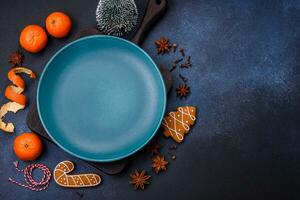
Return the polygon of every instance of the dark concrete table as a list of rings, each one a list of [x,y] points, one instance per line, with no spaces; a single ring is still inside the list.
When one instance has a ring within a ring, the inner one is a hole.
[[[226,1],[215,0],[209,1],[183,0],[170,0],[167,14],[149,35],[143,46],[158,64],[168,67],[176,55],[156,56],[153,41],[163,35],[178,43],[187,49],[186,53],[192,55],[193,69],[183,70],[182,74],[188,77],[192,92],[186,100],[180,100],[175,97],[174,90],[169,96],[167,111],[174,110],[177,105],[197,105],[199,112],[197,124],[176,152],[177,161],[171,161],[167,172],[155,176],[150,169],[150,158],[144,155],[136,156],[123,173],[115,176],[110,176],[100,173],[104,181],[100,187],[75,190],[62,188],[52,181],[49,188],[42,192],[32,192],[7,182],[9,175],[22,181],[22,175],[16,173],[12,163],[16,158],[12,150],[12,142],[17,135],[24,131],[29,131],[25,123],[26,115],[35,98],[37,82],[28,81],[26,94],[29,98],[29,105],[26,110],[7,117],[16,123],[16,132],[12,135],[0,132],[0,199],[40,199],[80,199],[78,192],[83,195],[82,199],[229,199],[299,199],[300,167],[300,88],[300,6],[299,1],[238,0]],[[94,13],[97,1],[70,1],[65,0],[57,1],[24,1],[11,0],[0,2],[0,91],[3,92],[8,82],[6,75],[9,68],[7,61],[9,53],[17,49],[18,43],[18,35],[23,26],[33,23],[42,24],[47,14],[55,10],[67,11],[75,22],[72,36],[66,39],[58,40],[50,39],[47,49],[42,53],[35,55],[26,54],[26,64],[40,75],[47,60],[61,47],[71,41],[71,37],[80,29],[94,25]],[[45,151],[37,162],[44,163],[52,169],[60,161],[68,159],[77,162],[77,172],[96,171],[92,167],[62,151],[53,144],[44,141]],[[135,191],[128,183],[130,173],[136,168],[149,170],[153,176],[151,185],[144,191]],[[162,139],[161,143],[165,145],[163,151],[164,155],[171,141]],[[178,71],[174,71],[175,87],[179,82],[177,77]],[[7,101],[1,95],[0,100],[1,104]]]

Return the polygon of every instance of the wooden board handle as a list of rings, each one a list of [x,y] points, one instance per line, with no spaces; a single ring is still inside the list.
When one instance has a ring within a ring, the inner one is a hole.
[[[147,33],[150,29],[153,24],[163,15],[165,10],[167,6],[167,0],[149,0],[145,15],[138,31],[131,41],[136,44],[139,45],[142,43]]]

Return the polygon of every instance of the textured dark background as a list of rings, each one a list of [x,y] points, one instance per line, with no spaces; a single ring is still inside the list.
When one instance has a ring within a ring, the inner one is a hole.
[[[176,106],[189,104],[198,106],[199,111],[197,124],[176,152],[177,161],[170,161],[168,172],[154,175],[150,168],[150,157],[144,154],[136,155],[122,175],[108,176],[100,172],[104,182],[98,187],[74,190],[61,188],[52,181],[49,188],[45,191],[36,193],[16,186],[7,182],[9,175],[23,182],[23,177],[15,171],[12,163],[16,158],[12,151],[12,142],[17,135],[24,131],[28,131],[25,120],[28,109],[21,111],[15,115],[9,115],[7,119],[16,122],[16,132],[12,135],[0,132],[0,199],[81,199],[77,192],[84,195],[82,199],[262,199],[299,199],[300,173],[300,93],[299,89],[300,79],[299,75],[300,19],[300,1],[254,0],[230,0],[226,1],[214,0],[170,0],[167,13],[152,31],[146,40],[143,46],[158,64],[169,67],[171,62],[177,55],[156,56],[153,41],[163,35],[178,43],[187,49],[187,54],[192,54],[193,68],[179,72],[188,77],[192,92],[186,100],[180,100],[175,97],[174,91],[170,92],[167,111],[174,110]],[[71,36],[61,40],[51,39],[45,51],[36,55],[26,54],[25,65],[33,69],[39,76],[48,59],[61,47],[72,40],[78,30],[95,25],[94,12],[98,1],[72,0],[41,1],[23,0],[0,1],[0,91],[4,91],[5,86],[9,83],[5,76],[9,68],[7,61],[8,54],[17,49],[19,32],[25,25],[33,23],[42,24],[48,13],[57,10],[67,11],[72,17],[74,26]],[[65,153],[53,144],[45,141],[45,151],[37,162],[47,164],[52,170],[58,162],[68,159],[77,162],[77,172],[97,171],[85,163]],[[130,173],[136,168],[148,170],[152,176],[152,183],[143,191],[134,191],[128,183]],[[27,80],[27,93],[30,107],[35,98],[37,82]],[[164,145],[163,154],[172,142],[159,137],[160,143]],[[178,71],[174,71],[175,87],[178,83]],[[1,104],[7,101],[0,95]],[[27,165],[21,161],[21,167]]]

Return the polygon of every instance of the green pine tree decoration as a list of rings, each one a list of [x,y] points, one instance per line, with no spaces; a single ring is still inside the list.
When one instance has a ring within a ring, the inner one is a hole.
[[[128,32],[132,30],[135,26],[137,24],[138,14],[137,8],[135,3],[134,0],[100,0],[97,7],[96,12],[96,17],[97,25],[98,29],[104,33],[109,35],[122,36],[123,34]]]

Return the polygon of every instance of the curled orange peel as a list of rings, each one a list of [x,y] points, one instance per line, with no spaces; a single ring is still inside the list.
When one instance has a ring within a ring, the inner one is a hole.
[[[21,76],[17,74],[23,73],[27,74],[30,78],[36,78],[36,77],[35,73],[31,70],[25,67],[14,67],[16,68],[12,68],[8,73],[8,79],[15,85],[19,87],[24,89],[25,87],[25,83]]]
[[[25,106],[26,104],[26,96],[20,93],[24,92],[23,91],[23,88],[17,87],[12,85],[8,85],[10,86],[7,86],[5,90],[5,94],[4,94],[6,98],[12,101]]]
[[[36,77],[35,73],[31,70],[25,67],[14,67],[16,68],[12,68],[8,73],[8,78],[13,84],[6,87],[5,93],[5,97],[10,100],[14,102],[18,103],[22,105],[26,105],[26,96],[22,94],[20,94],[24,91],[25,87],[25,83],[21,76],[17,74],[23,73],[27,74],[30,78],[36,78]]]
[[[1,106],[0,111],[0,129],[6,132],[13,133],[14,131],[14,127],[13,123],[7,123],[3,121],[3,119],[8,112],[12,112],[15,113],[22,109],[26,108],[25,107],[24,105],[19,104],[15,102],[8,102]]]
[[[5,92],[5,97],[12,101],[7,103],[6,103],[1,106],[0,111],[0,130],[2,130],[6,132],[13,133],[14,131],[14,127],[13,123],[7,123],[3,121],[3,120],[5,116],[8,112],[12,112],[15,113],[22,109],[24,109],[26,104],[26,96],[22,94],[25,88],[25,83],[21,76],[17,74],[23,73],[27,74],[30,78],[36,78],[36,77],[35,73],[31,70],[27,68],[23,67],[15,67],[10,70],[7,75],[9,80],[12,81],[13,85],[10,85],[6,87]]]

